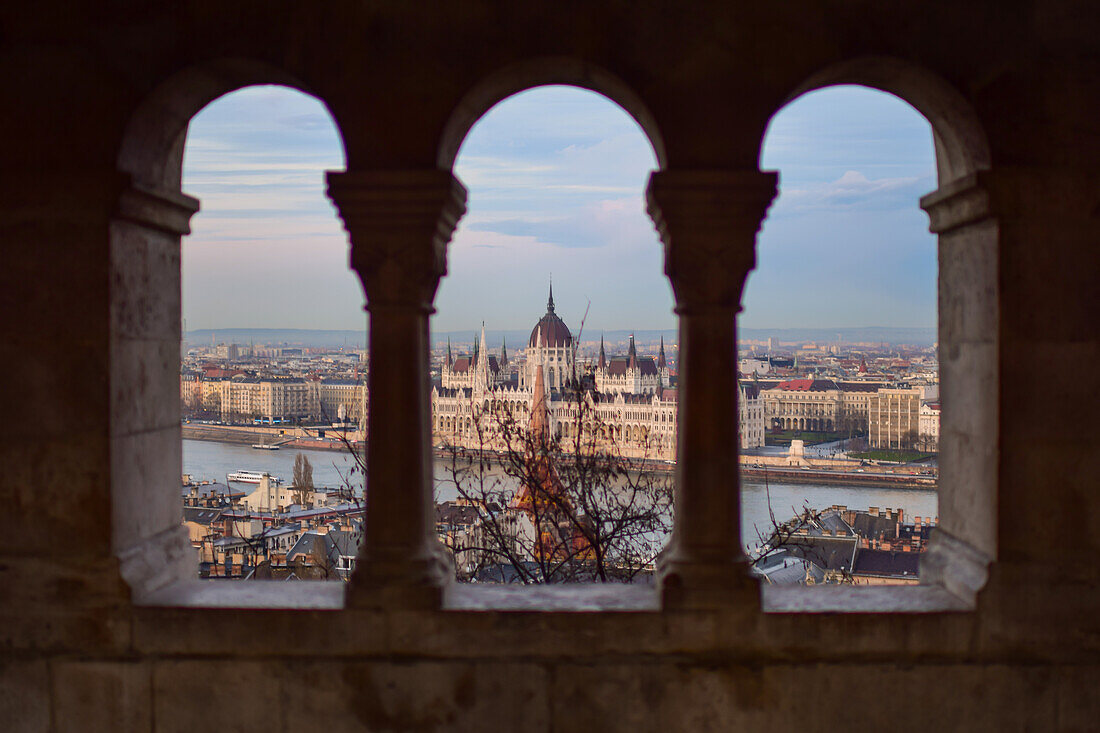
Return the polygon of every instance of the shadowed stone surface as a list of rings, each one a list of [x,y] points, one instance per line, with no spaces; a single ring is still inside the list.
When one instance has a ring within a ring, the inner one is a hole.
[[[1,353],[8,377],[0,456],[5,541],[0,548],[0,728],[6,731],[125,730],[188,731],[582,731],[1093,730],[1099,715],[1100,502],[1095,467],[1100,328],[1094,289],[1100,280],[1100,100],[1096,54],[1100,17],[1084,0],[1056,0],[1006,9],[1003,3],[700,2],[688,3],[270,3],[137,0],[124,5],[8,3],[0,12],[0,90],[14,111],[0,118]],[[654,143],[666,185],[650,200],[694,343],[726,348],[771,179],[757,168],[766,123],[792,96],[830,84],[861,83],[895,93],[921,111],[935,127],[940,188],[921,202],[940,237],[940,339],[944,400],[940,553],[924,587],[851,594],[756,589],[737,564],[736,485],[712,470],[732,458],[731,427],[728,370],[702,348],[684,353],[699,388],[680,422],[695,435],[666,587],[537,590],[450,588],[428,532],[426,318],[465,196],[448,170],[467,130],[495,101],[546,82],[579,84],[603,93],[632,113]],[[392,437],[372,459],[375,533],[350,584],[205,584],[188,577],[180,543],[178,427],[179,243],[196,204],[179,191],[183,136],[190,118],[210,101],[243,85],[289,83],[325,102],[342,134],[349,170],[332,181],[349,234],[350,259],[374,300],[370,316],[399,361],[373,370]]]

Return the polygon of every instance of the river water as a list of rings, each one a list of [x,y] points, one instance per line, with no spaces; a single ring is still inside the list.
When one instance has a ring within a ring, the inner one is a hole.
[[[767,535],[770,529],[769,501],[776,520],[782,522],[800,512],[805,505],[820,510],[837,503],[861,511],[871,507],[903,509],[907,516],[937,517],[938,498],[936,491],[860,486],[799,484],[769,481],[768,486],[755,478],[742,480],[742,538],[747,548],[756,544],[759,535]],[[337,487],[349,480],[353,486],[362,487],[362,477],[351,473],[354,463],[345,453],[338,451],[301,451],[290,449],[275,451],[256,450],[246,446],[194,440],[183,440],[183,472],[191,474],[195,480],[225,481],[227,474],[238,470],[265,471],[290,482],[296,453],[304,453],[313,465],[314,484],[319,487]],[[455,487],[446,481],[446,468],[443,461],[435,460],[437,500],[455,499]]]

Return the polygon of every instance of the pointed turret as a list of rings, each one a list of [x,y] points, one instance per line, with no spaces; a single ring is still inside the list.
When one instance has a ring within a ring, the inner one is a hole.
[[[483,389],[487,389],[490,383],[489,372],[489,355],[486,342],[485,324],[483,320],[477,353],[478,353],[476,368],[475,383]]]
[[[532,437],[549,437],[549,416],[546,393],[543,365],[539,363],[536,367],[533,394],[533,404],[531,412],[530,429]]]
[[[637,369],[637,355],[634,337],[632,333],[629,338],[628,357],[628,369],[632,370]]]
[[[502,344],[500,360],[500,367],[503,369],[507,364],[506,338],[502,336]]]
[[[599,355],[598,368],[602,370],[606,370],[606,360],[604,344],[604,339],[602,335],[601,336],[600,348]]]
[[[549,286],[549,294],[547,306],[547,313],[554,313],[554,304],[552,288],[552,279]]]
[[[452,356],[451,343],[448,335],[447,349],[446,360],[446,365],[450,368],[453,364],[453,360]]]
[[[666,369],[666,360],[664,344],[662,334],[660,342],[660,348],[657,365],[658,369]]]

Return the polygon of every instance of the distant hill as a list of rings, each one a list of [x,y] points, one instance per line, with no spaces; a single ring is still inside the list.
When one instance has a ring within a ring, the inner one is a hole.
[[[792,342],[797,341],[835,344],[839,333],[841,343],[874,343],[905,344],[929,346],[938,341],[937,327],[899,327],[865,326],[863,327],[758,329],[741,329],[738,336],[743,340],[765,340],[770,337],[779,342]]]
[[[223,329],[197,329],[186,332],[185,341],[192,346],[211,345],[212,339],[216,343],[224,343],[277,345],[334,348],[344,346],[351,348],[362,348],[365,342],[365,331],[361,330],[276,329],[270,328],[225,328]]]
[[[835,344],[839,333],[842,343],[878,343],[929,346],[938,340],[936,328],[866,326],[845,328],[811,328],[741,329],[738,336],[743,340],[766,340],[770,337],[778,343],[804,342]],[[191,346],[210,345],[212,337],[215,343],[261,344],[329,348],[362,348],[365,337],[364,331],[349,330],[277,329],[261,328],[229,328],[225,329],[199,329],[186,332],[185,339]],[[676,342],[678,332],[674,329],[587,331],[581,336],[584,342],[598,341],[602,335],[609,346],[625,344],[632,332],[639,344],[657,342],[662,336],[669,345]],[[528,330],[486,330],[488,348],[499,349],[503,338],[512,349],[525,346],[530,334]],[[480,329],[431,333],[433,347],[445,345],[449,337],[455,348],[467,348],[480,334]]]

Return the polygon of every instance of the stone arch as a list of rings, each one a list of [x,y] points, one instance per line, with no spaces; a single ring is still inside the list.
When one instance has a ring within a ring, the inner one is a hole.
[[[958,90],[941,77],[920,66],[904,60],[891,57],[865,56],[836,63],[811,74],[779,106],[773,115],[802,95],[825,87],[850,84],[865,86],[892,94],[910,105],[926,118],[932,127],[938,178],[941,187],[962,177],[991,167],[991,154],[988,139],[973,107]],[[761,153],[765,134],[761,139]]]
[[[968,607],[973,607],[997,553],[999,381],[1000,279],[998,264],[1002,259],[997,215],[991,203],[999,173],[993,166],[988,136],[973,106],[960,91],[938,75],[914,63],[890,57],[863,56],[833,64],[807,76],[777,108],[776,113],[800,95],[830,86],[855,84],[890,93],[908,104],[931,124],[938,188],[920,199],[920,205],[930,217],[930,229],[938,238],[938,331],[941,353],[950,355],[940,361],[940,381],[944,405],[940,440],[939,507],[941,522],[921,564],[921,582],[946,588]],[[951,405],[965,405],[966,412],[956,412]]]
[[[509,65],[485,76],[470,88],[456,106],[442,131],[437,157],[437,167],[446,170],[452,169],[462,144],[470,130],[482,116],[498,103],[517,93],[540,86],[559,85],[574,86],[601,94],[619,106],[635,120],[649,141],[660,169],[666,168],[665,146],[655,118],[641,98],[625,81],[602,67],[580,59],[562,56],[550,56],[531,59]]]
[[[285,86],[318,99],[325,107],[340,136],[345,162],[346,156],[341,125],[329,106],[305,82],[286,71],[266,63],[250,59],[226,58],[182,70],[167,78],[142,101],[131,116],[120,142],[116,163],[119,171],[130,175],[134,185],[157,190],[178,191],[181,184],[183,151],[190,120],[200,111],[219,97],[250,86],[269,85]]]
[[[255,60],[232,58],[189,67],[165,78],[131,109],[116,149],[115,166],[120,176],[120,189],[109,231],[111,254],[110,387],[123,396],[136,388],[129,370],[137,363],[161,363],[152,356],[165,344],[179,343],[181,318],[179,254],[182,237],[190,232],[190,219],[198,208],[198,201],[182,193],[182,164],[188,128],[193,117],[214,99],[249,86],[277,84],[314,97],[306,84],[286,71]],[[135,419],[122,403],[140,398],[136,396],[111,402],[110,421],[113,426],[110,464],[112,545],[122,574],[139,604],[158,587],[191,577],[189,541],[182,527],[177,492],[170,489],[177,481],[182,457],[177,412],[170,426],[163,415]],[[177,371],[165,364],[164,371],[150,377],[157,384]],[[133,487],[155,485],[158,489],[135,496]],[[344,145],[338,121],[326,105],[327,111]],[[158,314],[155,318],[137,317],[141,312]]]

